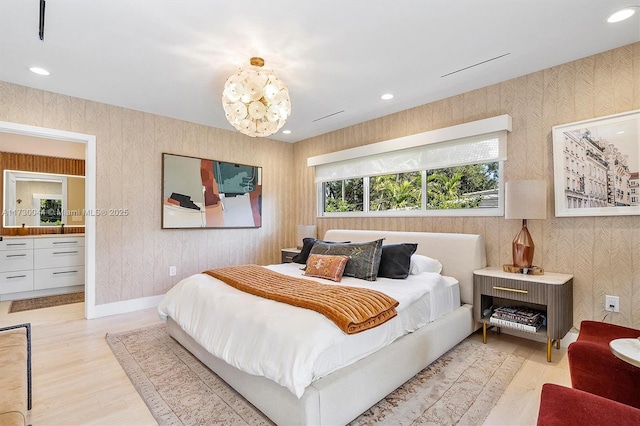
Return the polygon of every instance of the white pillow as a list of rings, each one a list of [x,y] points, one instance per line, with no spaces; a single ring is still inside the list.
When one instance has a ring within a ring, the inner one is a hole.
[[[431,272],[440,273],[442,270],[442,266],[441,262],[436,259],[431,258],[423,255],[414,254],[411,256],[410,269],[410,274],[415,275],[419,274],[423,272]]]

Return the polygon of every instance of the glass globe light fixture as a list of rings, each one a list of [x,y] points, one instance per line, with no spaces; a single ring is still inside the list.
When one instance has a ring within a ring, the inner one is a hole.
[[[273,71],[262,69],[265,60],[254,56],[250,61],[252,67],[247,69],[241,69],[236,73],[229,77],[225,84],[222,96],[222,104],[228,121],[240,132],[252,137],[266,137],[278,131],[285,123],[291,112],[291,107],[288,89],[284,83],[277,77]]]

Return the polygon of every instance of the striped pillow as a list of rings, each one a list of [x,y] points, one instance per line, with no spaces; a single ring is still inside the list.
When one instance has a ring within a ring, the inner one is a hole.
[[[382,252],[382,247],[383,239],[373,241],[358,243],[346,243],[328,244],[320,242],[315,243],[311,250],[311,254],[335,255],[340,255],[349,256],[350,259],[345,268],[344,275],[370,281],[375,281],[378,273]]]

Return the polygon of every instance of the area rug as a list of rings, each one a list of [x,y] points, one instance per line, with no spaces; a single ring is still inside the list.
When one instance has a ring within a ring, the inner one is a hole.
[[[20,300],[13,300],[9,308],[9,313],[24,311],[57,306],[76,303],[84,302],[84,292],[74,292],[76,293],[71,293],[56,295],[35,298]]]
[[[106,335],[106,340],[136,389],[160,425],[270,425],[271,421],[167,334],[163,324],[128,332]],[[481,425],[523,363],[524,358],[497,350],[475,341],[465,340],[427,367],[398,389],[354,420],[351,425],[391,424],[396,425],[420,424],[449,425]]]

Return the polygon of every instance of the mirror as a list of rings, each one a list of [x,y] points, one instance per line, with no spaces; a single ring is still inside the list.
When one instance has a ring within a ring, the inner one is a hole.
[[[53,174],[10,170],[4,170],[4,202],[3,227],[10,227],[41,227],[47,227],[65,225],[74,226],[85,226],[84,212],[85,206],[85,176]]]

